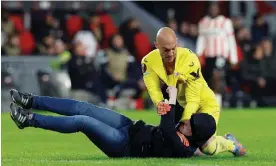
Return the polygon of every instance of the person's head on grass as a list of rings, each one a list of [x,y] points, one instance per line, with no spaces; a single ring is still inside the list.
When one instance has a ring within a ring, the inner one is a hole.
[[[216,129],[216,124],[215,120],[211,115],[204,113],[198,113],[192,115],[190,120],[189,121],[188,119],[186,123],[180,123],[178,127],[178,128],[181,133],[186,136],[191,136],[198,139],[207,139],[209,138],[215,133]]]

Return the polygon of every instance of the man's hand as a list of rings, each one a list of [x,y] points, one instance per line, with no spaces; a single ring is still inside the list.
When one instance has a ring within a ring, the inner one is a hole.
[[[170,104],[174,104],[174,105],[176,104],[177,88],[172,86],[169,86],[166,90],[166,91],[169,95],[169,99],[170,98],[168,102],[166,102],[162,101],[157,104],[157,111],[159,115],[165,115],[169,110],[170,112],[171,107]]]
[[[167,103],[162,101],[158,103],[157,106],[157,113],[160,115],[165,115],[169,110],[170,112],[171,106]]]
[[[177,131],[177,135],[180,137],[181,141],[185,146],[189,146],[190,145],[188,139],[181,133]]]

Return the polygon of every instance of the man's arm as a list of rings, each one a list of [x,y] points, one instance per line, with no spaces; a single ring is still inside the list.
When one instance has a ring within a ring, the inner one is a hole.
[[[196,113],[199,107],[200,103],[200,95],[203,84],[201,78],[202,80],[201,68],[200,63],[196,55],[190,55],[196,57],[192,59],[192,61],[194,65],[184,74],[184,78],[186,82],[185,92],[186,104],[183,114],[180,121],[183,121],[188,120],[191,118],[192,114]]]
[[[143,78],[144,82],[152,101],[157,108],[157,113],[160,115],[164,115],[170,108],[169,104],[166,104],[164,101],[163,103],[164,97],[161,89],[159,76],[157,74],[150,66],[147,61],[145,57],[142,61],[142,66]]]
[[[225,24],[225,29],[227,34],[226,34],[227,36],[229,48],[230,54],[229,53],[230,57],[230,60],[231,64],[236,65],[238,63],[237,48],[236,42],[235,38],[234,33],[232,22],[230,19],[227,19],[226,23]]]
[[[202,56],[204,52],[206,44],[205,41],[206,43],[205,39],[205,35],[204,37],[202,22],[204,21],[201,20],[199,24],[199,35],[197,39],[196,46],[196,52],[198,56]]]
[[[178,135],[177,135],[175,127],[175,120],[174,122],[175,114],[175,107],[176,101],[177,89],[174,87],[169,87],[168,89],[170,96],[169,104],[171,105],[171,110],[166,114],[161,116],[161,118],[160,127],[163,132],[165,140],[165,141],[170,143],[170,146],[172,146],[173,152],[174,157],[189,157],[193,156],[194,150],[188,146],[185,146]]]
[[[143,78],[145,85],[147,88],[149,94],[154,104],[157,106],[158,103],[164,100],[163,95],[161,91],[160,85],[160,81],[158,76],[143,60],[142,62],[142,66]]]
[[[185,109],[182,116],[181,121],[189,120],[191,118],[192,114],[196,113],[199,108],[200,102],[200,94],[202,86],[202,84],[196,81],[192,83],[188,81],[187,84],[187,86],[185,92],[186,99],[187,105],[186,103]]]

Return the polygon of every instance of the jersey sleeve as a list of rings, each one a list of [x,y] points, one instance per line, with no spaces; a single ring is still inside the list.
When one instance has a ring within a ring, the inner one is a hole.
[[[226,33],[228,41],[230,57],[229,59],[231,63],[232,64],[236,65],[238,61],[237,50],[236,40],[235,39],[233,26],[232,21],[229,19],[227,19],[224,26],[225,26]]]
[[[149,94],[154,104],[157,105],[157,103],[163,100],[163,95],[161,91],[160,85],[160,81],[158,76],[152,69],[152,68],[143,61],[142,60],[142,65],[143,79],[146,86]]]
[[[199,108],[200,102],[201,90],[203,85],[200,80],[201,78],[202,80],[201,68],[199,60],[196,56],[197,55],[192,55],[193,57],[189,65],[189,70],[186,71],[184,75],[184,78],[186,83],[185,90],[186,104],[184,112],[183,111],[182,117],[180,121],[188,120],[191,118],[192,114],[196,113]]]
[[[206,44],[205,41],[205,37],[203,31],[203,21],[201,20],[199,24],[199,35],[196,42],[196,52],[198,56],[202,56],[203,55]]]

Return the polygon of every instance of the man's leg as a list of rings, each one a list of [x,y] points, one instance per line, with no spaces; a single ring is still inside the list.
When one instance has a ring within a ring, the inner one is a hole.
[[[11,108],[11,114],[12,118],[15,122],[21,129],[28,126],[33,127],[54,131],[62,133],[70,133],[81,132],[85,134],[93,143],[107,155],[111,157],[120,157],[124,156],[124,152],[126,144],[128,141],[128,127],[132,124],[129,124],[120,130],[113,128],[108,125],[101,122],[93,118],[84,115],[66,116],[48,116],[37,114],[29,114],[27,115],[23,113],[27,112],[14,104]]]
[[[203,145],[202,149],[201,147],[203,153],[209,155],[215,155],[219,153],[226,152],[233,152],[235,150],[235,146],[233,141],[228,140],[221,136],[213,136]]]
[[[214,136],[209,139],[201,148],[203,153],[209,155],[215,155],[219,153],[226,152],[230,152],[234,154],[236,156],[244,156],[246,153],[246,149],[237,141],[233,135],[229,134],[228,133],[225,137],[219,136]]]
[[[220,91],[221,87],[221,72],[217,70],[215,70],[213,71],[212,80],[212,89],[214,92],[217,100],[220,106],[222,106],[222,100],[221,89]]]
[[[201,147],[201,149],[204,154],[211,155],[215,155],[219,153],[225,152],[227,151],[232,152],[235,150],[235,146],[233,141],[228,140],[221,136],[217,136],[216,133]],[[208,108],[204,110],[201,111],[204,113],[210,113],[212,110],[212,114],[211,115],[215,118],[217,126],[218,124],[218,123],[220,115],[220,108]],[[215,111],[216,110],[218,111]]]
[[[84,115],[92,117],[110,126],[118,129],[123,127],[133,121],[130,120],[130,119],[125,116],[111,110],[96,106],[95,105],[84,102],[68,99],[64,99],[51,97],[39,96],[32,96],[31,104],[31,108],[36,109],[43,110],[47,110],[58,114],[70,116],[77,115]],[[23,105],[24,106],[21,101],[23,101],[20,99],[24,98],[24,100],[28,100],[28,96],[25,95],[15,90],[12,90],[11,93],[12,98],[14,102],[22,106]]]
[[[91,117],[83,115],[67,116],[63,117],[47,116],[36,114],[34,114],[33,119],[32,126],[35,127],[55,131],[62,133],[70,133],[81,132],[85,134],[93,143],[107,155],[111,157],[115,157],[118,156],[123,155],[124,149],[128,141],[128,132],[121,132],[119,129],[113,128],[106,124]],[[127,127],[131,124],[128,125]]]
[[[234,138],[232,139],[230,139],[225,136],[226,137],[221,136],[217,136],[215,133],[201,148],[201,149],[204,154],[211,155],[215,155],[224,152],[230,152],[236,156],[241,156],[245,155],[246,151],[244,147],[237,141],[236,140],[234,136],[230,136]]]
[[[201,147],[201,149],[204,154],[211,155],[215,155],[219,153],[226,152],[230,152],[237,156],[242,156],[246,152],[242,151],[245,150],[239,142],[228,139],[225,137],[221,136],[217,136],[216,133]],[[212,115],[216,121],[216,125],[218,125],[218,123],[220,115],[220,108],[210,107],[212,108],[207,108],[203,110],[202,109],[202,113],[207,113]]]
[[[206,61],[204,71],[204,77],[207,82],[209,86],[214,92],[216,96],[216,98],[220,106],[222,103],[222,99],[221,92],[220,87],[221,89],[221,74],[220,70],[217,65],[218,58],[216,57],[209,57],[205,59],[207,60]]]
[[[36,109],[45,110],[43,109],[56,113],[69,116],[78,115],[84,115],[95,118],[96,119],[110,126],[118,129],[122,127],[131,122],[131,120],[123,115],[108,109],[104,108],[85,102],[78,101],[69,99],[62,99],[50,97],[39,96],[35,96],[33,102],[32,108]]]

